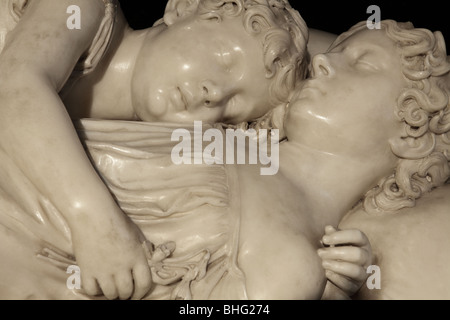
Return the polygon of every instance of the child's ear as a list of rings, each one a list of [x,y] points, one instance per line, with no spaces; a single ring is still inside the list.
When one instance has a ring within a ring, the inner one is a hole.
[[[164,20],[165,24],[169,26],[176,22],[179,18],[184,17],[191,14],[195,12],[198,6],[200,0],[169,0],[166,7],[164,16]]]
[[[10,0],[9,3],[10,11],[16,21],[20,20],[20,19],[24,12],[26,7],[28,4],[29,0]]]

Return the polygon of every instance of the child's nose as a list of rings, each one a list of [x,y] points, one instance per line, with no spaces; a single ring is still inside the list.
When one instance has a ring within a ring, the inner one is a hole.
[[[214,82],[210,80],[202,82],[201,88],[202,92],[202,97],[205,105],[209,107],[214,107],[218,105],[223,101],[230,98],[233,94],[234,88],[230,86],[219,85]]]
[[[325,54],[319,54],[315,55],[312,61],[311,76],[314,77],[318,77],[323,76],[327,77],[333,75],[334,71],[328,58]]]

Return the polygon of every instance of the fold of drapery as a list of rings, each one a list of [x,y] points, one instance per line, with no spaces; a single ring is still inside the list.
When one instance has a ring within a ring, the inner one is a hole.
[[[171,134],[181,125],[173,124],[153,124],[138,122],[95,120],[83,120],[75,124],[79,135],[95,168],[125,213],[138,225],[155,248],[170,243],[175,243],[175,250],[162,261],[151,263],[154,281],[158,286],[146,299],[241,299],[246,298],[244,275],[237,265],[237,250],[239,239],[240,207],[237,177],[232,166],[216,165],[175,165],[171,158],[171,150],[178,141],[171,141]],[[17,288],[27,288],[28,296],[34,298],[89,298],[78,292],[70,295],[65,285],[67,266],[76,262],[72,252],[70,230],[58,210],[46,199],[39,192],[7,156],[1,154],[0,159],[2,165],[0,171],[0,225],[25,248],[16,250],[26,263],[28,278],[33,279],[40,274],[53,279],[45,285],[24,280]],[[2,260],[3,269],[13,271],[22,261]],[[8,287],[14,286],[14,282],[0,280],[0,294],[7,295]],[[194,126],[182,126],[191,133]],[[29,241],[23,244],[25,237]]]

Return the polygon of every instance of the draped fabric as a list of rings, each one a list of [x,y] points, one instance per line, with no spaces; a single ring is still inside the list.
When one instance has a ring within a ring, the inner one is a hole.
[[[156,247],[174,243],[176,248],[170,256],[162,261],[149,261],[156,287],[147,299],[167,299],[246,298],[244,278],[236,263],[240,210],[237,177],[232,166],[206,165],[178,166],[171,161],[171,151],[174,144],[171,140],[171,135],[178,125],[95,120],[82,120],[77,126],[80,137],[93,164],[122,209],[142,230],[152,244]],[[8,155],[0,149],[0,299],[68,299],[89,298],[78,291],[69,290],[66,284],[68,267],[77,263],[72,250],[70,227],[49,199],[45,198]],[[105,7],[105,15],[91,46],[80,59],[67,83],[60,94],[63,95],[78,78],[93,71],[107,50],[113,33],[118,4],[117,0],[103,0]],[[15,0],[0,0],[0,52],[10,31],[16,26],[23,12],[15,10]],[[26,9],[26,1],[22,7]]]
[[[99,174],[123,210],[141,229],[152,244],[156,247],[170,243],[175,243],[175,250],[167,259],[155,264],[151,264],[154,282],[158,285],[146,299],[246,299],[244,276],[236,264],[239,240],[240,207],[238,180],[233,166],[215,165],[175,165],[171,159],[171,151],[176,142],[171,142],[171,134],[179,125],[97,120],[83,120],[76,125],[87,152]],[[11,277],[0,280],[0,293],[5,299],[16,288],[23,288],[28,293],[18,292],[19,298],[87,298],[79,292],[69,292],[66,286],[68,265],[77,264],[72,252],[69,227],[54,206],[38,192],[8,157],[2,154],[0,160],[2,164],[0,171],[1,184],[0,195],[0,228],[4,251],[0,260],[1,270],[11,274],[15,269],[21,272],[13,277],[24,279],[17,287]],[[192,127],[184,127],[192,133]],[[12,252],[13,244],[17,249]]]

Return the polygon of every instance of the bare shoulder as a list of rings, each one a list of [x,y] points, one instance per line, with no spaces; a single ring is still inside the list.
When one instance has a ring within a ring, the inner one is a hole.
[[[0,74],[9,79],[10,85],[16,83],[22,84],[24,79],[31,79],[33,74],[40,79],[43,78],[48,79],[55,88],[60,89],[72,71],[74,66],[93,41],[105,14],[105,3],[100,0],[41,0],[39,1],[29,1],[21,14],[20,19],[15,28],[8,32],[4,48],[1,55],[0,64]],[[80,16],[81,24],[79,29],[68,28],[68,21],[75,6]]]
[[[450,287],[442,284],[450,282],[450,269],[443,266],[450,265],[450,252],[446,244],[450,243],[450,185],[447,184],[428,193],[418,200],[415,207],[399,210],[398,212],[381,214],[376,216],[367,214],[360,206],[348,214],[340,224],[340,228],[357,228],[364,232],[370,240],[374,254],[374,264],[380,266],[382,279],[382,285],[380,290],[369,290],[364,287],[360,293],[362,298],[381,299],[450,299]]]
[[[75,7],[79,13],[82,24],[78,30],[80,32],[72,32],[76,35],[82,36],[96,31],[105,12],[105,3],[101,0],[60,0],[56,1],[48,0],[41,0],[39,1],[21,1],[25,4],[18,14],[20,18],[16,32],[19,32],[32,26],[35,32],[27,33],[30,35],[36,34],[36,31],[58,29],[62,32],[71,30],[67,26],[68,17],[74,12]]]

